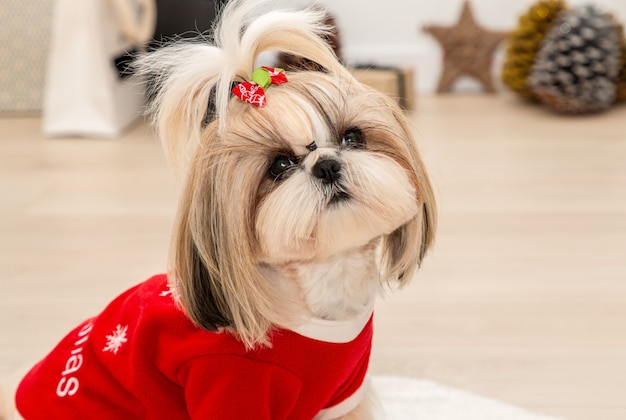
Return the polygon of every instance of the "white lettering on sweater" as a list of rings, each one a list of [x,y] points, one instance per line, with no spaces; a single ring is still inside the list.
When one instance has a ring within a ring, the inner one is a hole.
[[[78,334],[78,339],[76,340],[68,358],[65,364],[65,368],[61,373],[61,378],[57,384],[56,393],[61,398],[75,395],[79,388],[80,384],[79,380],[75,374],[79,371],[83,364],[83,357],[82,353],[84,346],[88,339],[93,326],[91,323],[88,323],[82,327]]]

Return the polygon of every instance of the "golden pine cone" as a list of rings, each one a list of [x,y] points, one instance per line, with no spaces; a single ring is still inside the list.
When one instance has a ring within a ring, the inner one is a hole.
[[[523,98],[529,100],[537,100],[527,83],[530,72],[541,43],[557,16],[566,6],[562,0],[540,0],[531,7],[527,13],[521,16],[519,20],[519,26],[509,36],[507,49],[502,72],[502,82]]]

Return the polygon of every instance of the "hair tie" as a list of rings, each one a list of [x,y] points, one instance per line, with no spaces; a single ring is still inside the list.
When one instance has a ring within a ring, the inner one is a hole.
[[[283,69],[263,66],[256,69],[253,73],[251,81],[240,82],[233,87],[232,93],[239,97],[243,101],[258,107],[263,107],[266,103],[266,99],[265,90],[272,84],[280,84],[288,82]]]

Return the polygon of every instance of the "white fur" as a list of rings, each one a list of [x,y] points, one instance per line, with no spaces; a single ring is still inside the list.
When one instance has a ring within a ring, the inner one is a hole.
[[[264,265],[264,273],[278,287],[285,291],[285,295],[290,296],[292,300],[299,304],[301,308],[306,308],[302,315],[331,320],[346,320],[352,318],[366,310],[370,310],[374,299],[382,290],[382,284],[378,267],[379,255],[379,241],[375,241],[360,248],[353,249],[324,259],[317,259],[309,261],[300,261],[282,264]]]

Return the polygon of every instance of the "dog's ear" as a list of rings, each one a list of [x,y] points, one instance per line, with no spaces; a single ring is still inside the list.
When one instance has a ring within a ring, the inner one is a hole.
[[[390,280],[397,280],[400,286],[402,286],[409,282],[415,272],[420,266],[425,255],[433,241],[435,226],[434,227],[435,218],[432,207],[425,203],[422,205],[421,212],[410,221],[397,229],[384,239],[383,252],[383,265],[386,278]]]
[[[172,265],[171,279],[180,305],[195,324],[204,329],[211,331],[218,331],[222,328],[233,326],[232,315],[227,304],[222,286],[216,273],[210,274],[208,267],[216,265],[216,259],[212,256],[209,261],[202,257],[195,243],[189,218],[189,206],[182,206],[179,210],[179,214],[171,251]]]
[[[187,172],[186,184],[181,196],[170,253],[170,274],[182,308],[197,326],[211,331],[227,328],[236,334],[243,343],[250,348],[258,344],[268,344],[267,334],[281,312],[276,293],[260,272],[256,262],[258,246],[255,234],[253,217],[259,177],[252,162],[242,163],[232,159],[228,149],[215,139],[204,138],[204,147],[198,148]],[[209,128],[204,135],[216,132]],[[254,162],[257,158],[253,153],[250,157]],[[249,169],[241,172],[241,166]]]
[[[408,123],[398,108],[395,113],[397,122],[403,127],[407,141],[405,145],[406,159],[404,163],[411,174],[416,191],[416,198],[419,210],[414,218],[384,238],[383,249],[383,268],[386,279],[397,280],[400,286],[407,284],[420,266],[426,253],[433,244],[437,221],[437,214],[435,198],[431,183],[413,138]]]

